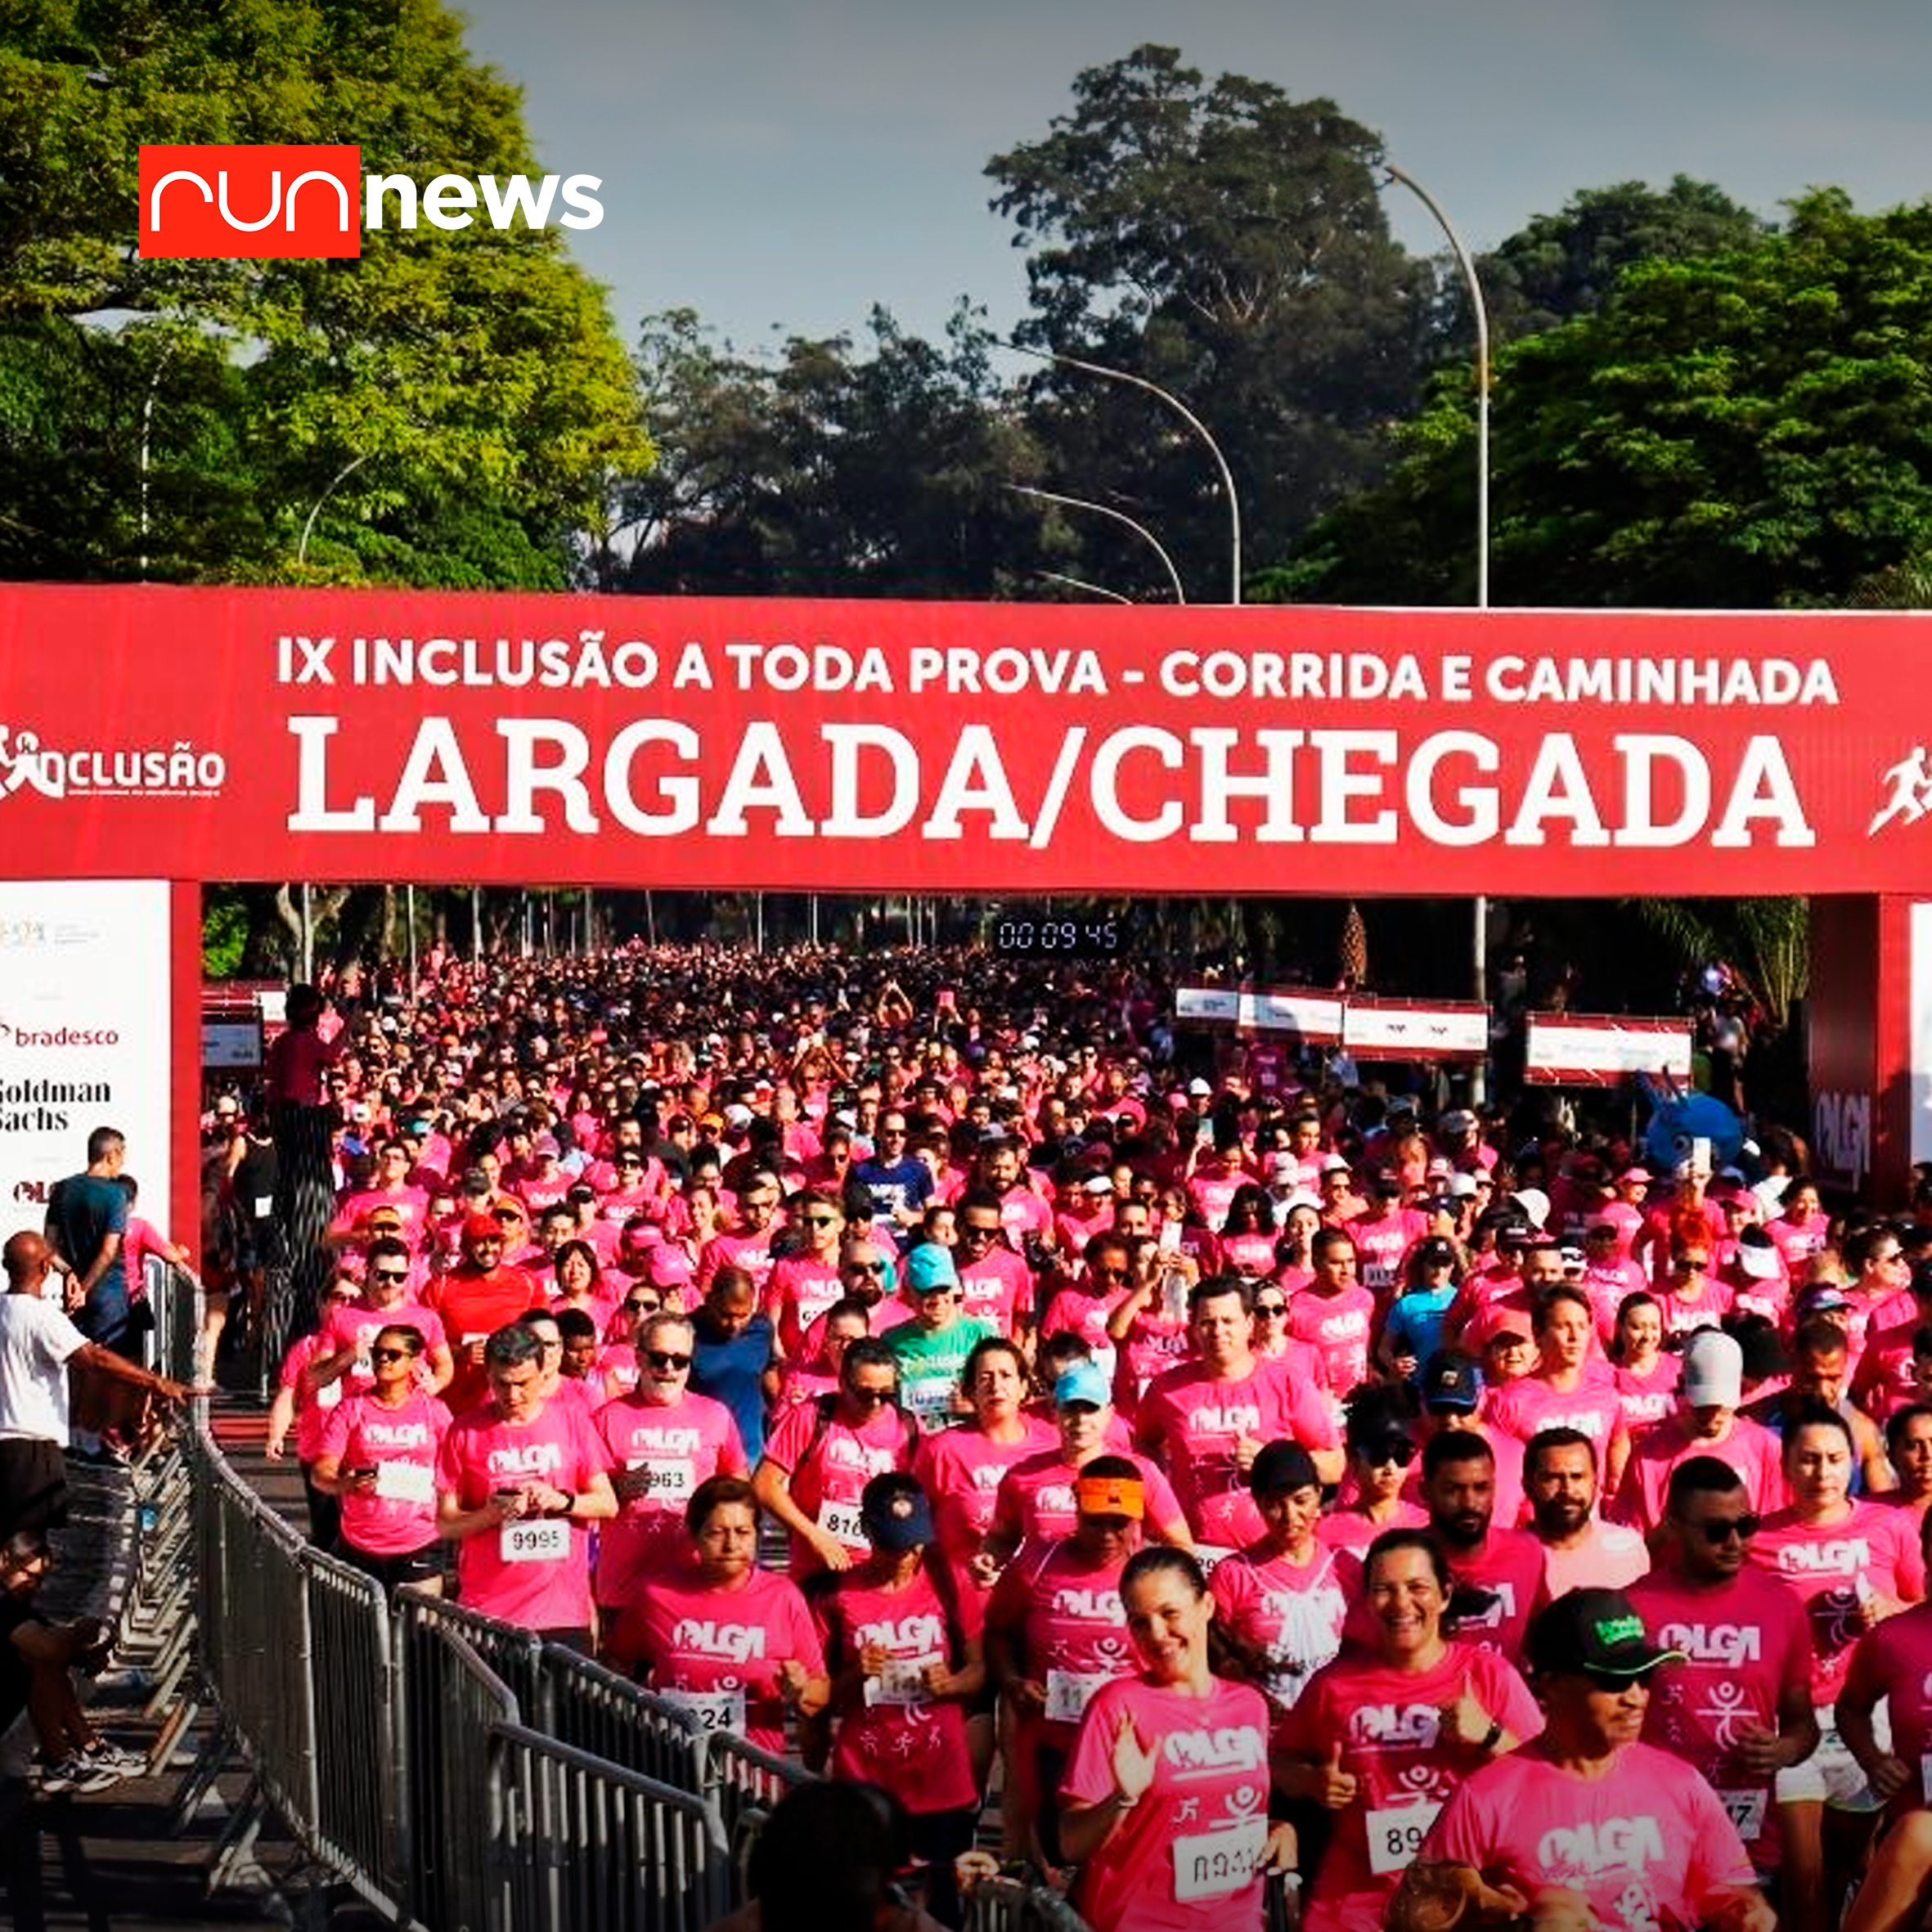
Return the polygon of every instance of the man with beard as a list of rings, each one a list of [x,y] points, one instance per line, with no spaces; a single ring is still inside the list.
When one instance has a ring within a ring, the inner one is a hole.
[[[1547,1584],[1552,1599],[1579,1587],[1624,1588],[1645,1575],[1651,1564],[1643,1537],[1628,1526],[1603,1523],[1597,1513],[1598,1485],[1594,1445],[1583,1431],[1553,1427],[1533,1436],[1525,1451],[1525,1482],[1532,1514],[1532,1530],[1544,1550]]]
[[[1492,1525],[1494,1488],[1494,1455],[1486,1440],[1471,1432],[1449,1431],[1431,1437],[1422,1449],[1422,1494],[1432,1530],[1440,1540],[1450,1565],[1453,1586],[1444,1633],[1453,1639],[1493,1648],[1521,1669],[1529,1624],[1549,1598],[1543,1551],[1537,1538],[1526,1530]]]

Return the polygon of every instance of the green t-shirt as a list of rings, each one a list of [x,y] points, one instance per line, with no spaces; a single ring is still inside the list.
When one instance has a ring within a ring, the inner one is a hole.
[[[964,1413],[954,1407],[966,1359],[978,1342],[997,1332],[991,1323],[961,1315],[941,1330],[927,1331],[914,1320],[892,1330],[883,1337],[899,1364],[900,1400],[927,1431],[946,1428],[964,1419]]]

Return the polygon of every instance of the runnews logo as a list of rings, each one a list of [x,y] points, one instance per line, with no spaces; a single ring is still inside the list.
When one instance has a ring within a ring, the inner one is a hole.
[[[140,151],[140,255],[144,258],[358,258],[364,229],[416,228],[420,217],[435,228],[456,231],[483,221],[496,229],[549,227],[554,207],[560,226],[579,230],[596,227],[604,218],[599,176],[438,175],[421,187],[407,174],[362,174],[359,146],[281,145],[142,146]]]

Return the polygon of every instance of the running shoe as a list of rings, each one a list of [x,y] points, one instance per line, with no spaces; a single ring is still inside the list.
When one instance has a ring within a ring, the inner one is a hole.
[[[93,1793],[104,1790],[122,1781],[123,1773],[97,1764],[79,1753],[70,1753],[61,1759],[37,1768],[35,1781],[41,1794],[48,1796]]]
[[[103,1739],[98,1739],[82,1754],[88,1764],[110,1771],[121,1778],[132,1778],[144,1776],[147,1772],[148,1760],[146,1754],[130,1751]]]

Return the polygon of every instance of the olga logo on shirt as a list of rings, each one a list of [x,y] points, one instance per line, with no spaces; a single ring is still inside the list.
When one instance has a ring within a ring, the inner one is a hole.
[[[1660,1627],[1658,1640],[1662,1647],[1682,1650],[1689,1661],[1731,1668],[1762,1661],[1762,1638],[1759,1627],[1721,1623],[1713,1624],[1669,1623]]]
[[[1168,1765],[1183,1775],[1265,1769],[1266,1741],[1260,1730],[1229,1726],[1215,1730],[1175,1731],[1162,1739],[1161,1755]]]
[[[1260,1431],[1261,1418],[1259,1405],[1251,1404],[1233,1404],[1224,1405],[1208,1404],[1195,1409],[1188,1417],[1190,1427],[1193,1433],[1207,1436],[1253,1436]]]
[[[1853,1575],[1871,1565],[1871,1557],[1867,1540],[1863,1535],[1813,1543],[1790,1543],[1780,1547],[1777,1554],[1780,1571],[1843,1575]]]
[[[634,1448],[667,1455],[695,1454],[702,1448],[702,1432],[690,1427],[643,1427],[634,1430]]]
[[[875,1642],[892,1654],[919,1656],[941,1651],[946,1647],[946,1631],[942,1619],[930,1614],[914,1614],[896,1621],[887,1619],[860,1625],[855,1632],[855,1641],[860,1647]]]
[[[526,1476],[546,1475],[562,1467],[563,1455],[560,1446],[546,1441],[496,1446],[487,1452],[486,1467],[492,1476]]]
[[[1098,1622],[1124,1626],[1126,1613],[1117,1590],[1068,1588],[1055,1590],[1052,1608],[1054,1615],[1083,1622]]]
[[[1403,1705],[1387,1704],[1361,1706],[1350,1714],[1346,1725],[1350,1741],[1368,1747],[1429,1748],[1437,1741],[1441,1719],[1436,1707],[1429,1705]]]
[[[1571,1827],[1559,1827],[1546,1832],[1539,1841],[1536,1861],[1552,1876],[1596,1878],[1611,1871],[1626,1871],[1642,1873],[1651,1862],[1663,1863],[1665,1856],[1660,1826],[1653,1817],[1643,1816],[1632,1818],[1615,1818],[1598,1822],[1586,1820]]]
[[[695,1618],[683,1618],[674,1627],[671,1639],[671,1648],[741,1664],[754,1659],[763,1659],[766,1653],[766,1633],[763,1628]]]

